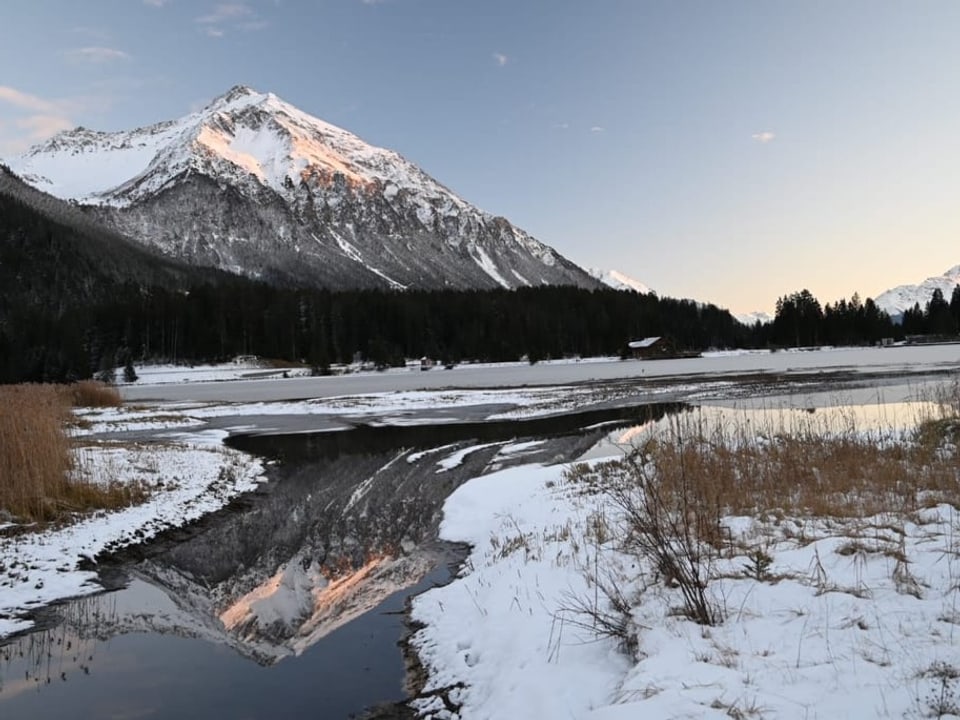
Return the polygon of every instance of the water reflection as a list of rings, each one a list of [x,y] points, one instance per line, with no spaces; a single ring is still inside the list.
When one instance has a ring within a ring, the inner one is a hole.
[[[51,608],[43,616],[44,628],[2,647],[0,714],[3,718],[78,717],[208,718],[346,717],[376,703],[403,699],[404,665],[396,643],[404,631],[402,611],[407,597],[449,577],[443,548],[433,543],[445,498],[466,480],[512,464],[572,461],[594,445],[611,429],[647,423],[684,407],[674,404],[605,410],[522,422],[394,428],[361,428],[343,433],[235,438],[233,445],[274,460],[269,483],[230,511],[105,563],[128,579],[124,590]]]
[[[766,437],[782,434],[814,434],[826,436],[857,435],[867,436],[879,442],[902,439],[910,434],[925,420],[939,417],[940,407],[939,403],[924,400],[892,402],[844,403],[832,394],[830,404],[817,406],[814,402],[823,401],[824,397],[795,396],[754,399],[688,407],[678,414],[671,414],[628,427],[616,427],[580,458],[584,460],[619,456],[663,432],[680,428],[710,435],[719,433],[727,439]]]
[[[0,647],[0,697],[8,699],[30,692],[36,693],[55,683],[65,683],[90,674],[97,662],[97,637],[109,633],[117,616],[115,598],[110,595],[80,599],[61,606],[50,612],[56,616],[48,619],[47,626],[36,632],[16,638],[13,642]]]

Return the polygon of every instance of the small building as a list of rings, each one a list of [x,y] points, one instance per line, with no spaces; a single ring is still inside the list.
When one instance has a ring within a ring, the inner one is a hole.
[[[661,336],[655,336],[629,342],[628,346],[634,358],[641,359],[652,359],[676,357],[677,353],[674,343],[668,338]]]

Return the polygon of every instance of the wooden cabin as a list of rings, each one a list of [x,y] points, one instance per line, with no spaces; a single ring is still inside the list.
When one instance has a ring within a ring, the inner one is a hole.
[[[656,359],[677,357],[676,347],[673,341],[669,338],[662,336],[654,336],[628,342],[628,346],[634,358],[639,359]]]

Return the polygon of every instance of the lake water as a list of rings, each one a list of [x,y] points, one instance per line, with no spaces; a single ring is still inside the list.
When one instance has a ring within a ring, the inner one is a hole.
[[[118,590],[54,606],[38,615],[39,629],[0,646],[0,719],[43,718],[344,718],[361,715],[370,706],[404,699],[405,666],[399,642],[407,629],[402,611],[407,598],[449,578],[448,563],[457,553],[434,542],[444,499],[463,482],[490,467],[529,462],[562,462],[579,458],[614,429],[642,425],[683,409],[674,404],[605,410],[524,421],[408,427],[361,428],[335,433],[237,437],[230,444],[273,460],[271,482],[224,513],[104,563],[104,580]]]

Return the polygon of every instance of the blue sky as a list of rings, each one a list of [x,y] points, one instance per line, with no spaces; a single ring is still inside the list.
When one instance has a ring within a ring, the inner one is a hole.
[[[0,157],[13,153],[58,130],[79,125],[110,131],[182,116],[239,83],[268,91],[377,145],[395,149],[471,202],[513,221],[581,265],[618,269],[669,295],[709,300],[737,311],[772,308],[777,296],[807,287],[824,302],[921,280],[960,261],[960,2],[937,1],[615,0],[261,0],[221,3],[191,0],[40,0],[3,3],[0,18]]]

